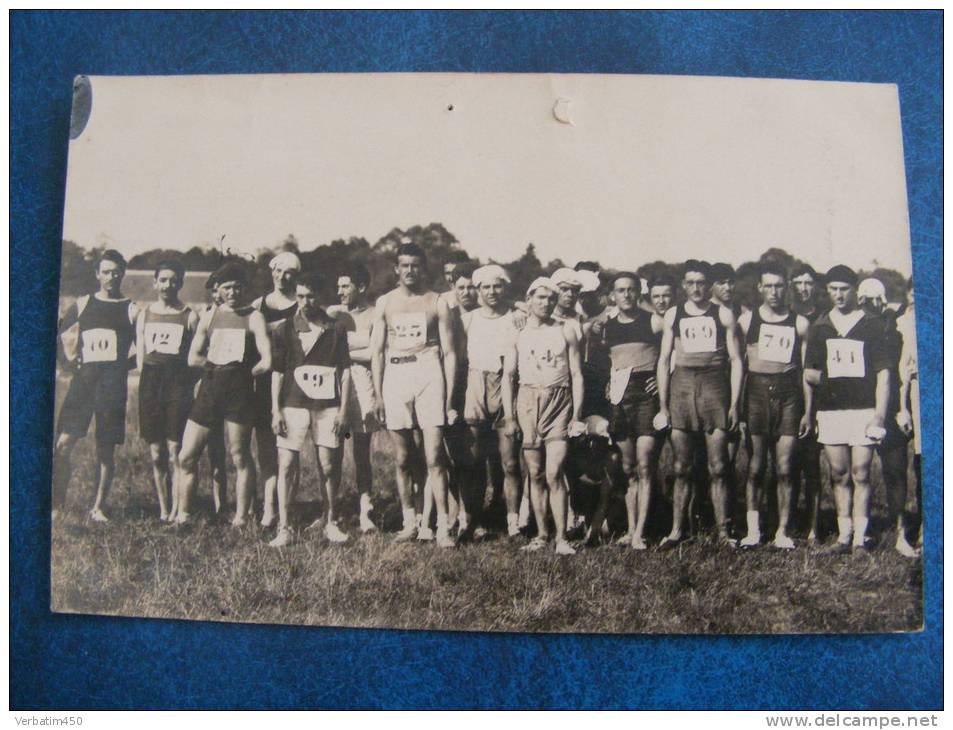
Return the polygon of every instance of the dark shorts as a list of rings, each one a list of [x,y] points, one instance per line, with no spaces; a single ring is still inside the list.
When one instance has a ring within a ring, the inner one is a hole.
[[[224,421],[252,427],[256,422],[256,401],[254,389],[254,380],[248,368],[244,367],[225,367],[221,368],[208,369],[203,373],[198,392],[189,415],[189,419],[206,428],[212,428]]]
[[[148,443],[156,443],[166,441],[181,442],[182,437],[192,404],[194,379],[188,367],[179,365],[167,366],[145,364],[141,373],[139,388],[139,428],[141,438]]]
[[[727,416],[730,403],[730,383],[727,368],[689,368],[676,366],[670,382],[669,411],[672,428],[689,432],[705,432],[710,433],[716,430],[727,430],[728,424]]]
[[[750,434],[776,439],[782,436],[797,436],[801,419],[804,411],[801,384],[797,371],[775,375],[755,373],[748,373],[745,390],[745,418]]]
[[[271,393],[271,372],[254,378],[254,422],[253,424],[256,429],[262,429],[267,430],[269,434],[272,434]]]
[[[658,395],[652,395],[645,391],[647,382],[655,377],[655,372],[636,372],[630,374],[622,399],[618,404],[610,404],[609,431],[613,439],[617,441],[624,439],[656,435],[653,421],[660,408]]]
[[[126,371],[103,372],[87,369],[78,372],[71,379],[65,398],[61,407],[57,424],[57,433],[64,433],[80,438],[86,436],[94,415],[96,420],[96,439],[97,443],[118,445],[124,443],[125,435],[126,400],[127,396]]]

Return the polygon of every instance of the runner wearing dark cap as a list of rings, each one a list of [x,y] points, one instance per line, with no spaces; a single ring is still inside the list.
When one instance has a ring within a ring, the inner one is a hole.
[[[818,440],[823,446],[829,462],[837,512],[839,538],[829,551],[843,552],[866,549],[866,534],[869,516],[870,485],[870,468],[875,446],[886,437],[885,425],[890,398],[891,362],[882,321],[858,309],[856,301],[857,274],[847,266],[839,265],[832,268],[826,276],[826,288],[834,307],[830,312],[820,316],[811,328],[805,360],[805,403],[808,416],[816,412]]]
[[[248,281],[244,265],[228,262],[215,273],[216,290],[222,302],[200,319],[188,356],[189,366],[205,368],[186,428],[180,456],[179,505],[176,524],[188,524],[192,518],[190,511],[199,457],[216,425],[223,422],[228,439],[228,447],[237,472],[236,490],[237,502],[233,526],[244,526],[252,503],[255,489],[256,469],[251,454],[251,431],[256,418],[255,408],[254,377],[268,372],[271,367],[271,349],[266,321],[261,312],[244,304]]]
[[[115,446],[124,443],[128,371],[136,365],[129,356],[135,336],[136,305],[121,295],[121,285],[126,269],[126,261],[118,251],[106,250],[95,267],[99,288],[95,294],[80,297],[66,312],[60,323],[57,354],[61,364],[72,376],[58,417],[53,466],[53,513],[54,519],[64,507],[71,474],[71,455],[78,439],[85,436],[94,417],[96,421],[96,455],[98,467],[98,482],[95,500],[89,513],[89,519],[96,522],[108,522],[104,507],[113,480]]]

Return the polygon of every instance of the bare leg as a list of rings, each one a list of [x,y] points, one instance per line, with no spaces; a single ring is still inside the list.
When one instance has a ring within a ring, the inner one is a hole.
[[[670,435],[673,452],[673,471],[675,477],[673,499],[673,519],[671,532],[668,537],[664,539],[661,546],[671,543],[676,543],[684,538],[684,522],[694,484],[691,483],[694,458],[694,434],[673,428]]]
[[[527,468],[527,475],[530,485],[530,497],[533,513],[537,524],[538,538],[544,541],[549,539],[549,534],[547,516],[546,491],[546,482],[544,460],[544,454],[542,449],[524,449],[523,453]]]
[[[260,473],[260,479],[263,485],[263,512],[261,522],[262,526],[269,527],[274,524],[277,506],[277,468],[278,470],[276,436],[270,428],[262,427],[256,427],[255,432],[258,454],[258,462]],[[249,508],[249,515],[254,509],[254,498]]]
[[[154,483],[158,500],[161,521],[167,521],[170,515],[169,500],[169,495],[174,493],[171,482],[169,454],[165,440],[149,444],[149,449]]]
[[[777,480],[778,525],[774,540],[774,546],[789,549],[794,547],[794,543],[787,534],[790,523],[793,499],[793,472],[795,455],[797,447],[797,439],[793,436],[780,436],[775,448],[775,455]]]
[[[422,430],[423,436],[424,452],[428,473],[427,483],[433,496],[433,501],[436,507],[437,521],[437,545],[443,547],[452,547],[455,543],[449,536],[448,513],[448,493],[447,470],[443,445],[443,427],[429,427]]]
[[[97,460],[99,465],[99,476],[95,500],[90,513],[91,520],[99,521],[107,521],[103,508],[113,481],[115,469],[114,456],[115,444],[109,443],[101,443],[97,441],[96,447]]]
[[[220,514],[224,512],[226,504],[227,480],[226,455],[224,424],[219,424],[209,431],[207,442],[208,448],[208,458],[212,483],[211,487],[215,514]]]
[[[178,503],[179,458],[180,454],[181,446],[179,442],[170,440],[166,442],[169,453],[170,475],[169,483],[170,485],[171,503],[167,520],[173,522],[177,513]]]
[[[519,445],[516,440],[506,435],[501,428],[497,433],[497,441],[501,464],[503,471],[503,492],[507,514],[507,529],[509,537],[516,537],[519,533],[520,492],[522,481],[520,470]]]
[[[879,450],[886,489],[888,511],[890,523],[896,530],[895,549],[906,557],[917,557],[918,553],[909,543],[906,534],[906,512],[908,455],[906,442],[883,444]]]
[[[360,528],[362,532],[374,531],[376,527],[371,519],[370,514],[373,510],[372,494],[373,484],[370,458],[371,434],[363,433],[351,433],[351,439],[356,481],[360,502]],[[343,458],[343,447],[338,451]]]
[[[635,440],[631,438],[626,438],[619,441],[618,445],[622,456],[622,466],[627,484],[625,500],[627,519],[627,533],[624,539],[627,544],[633,544],[633,537],[636,533],[636,528],[638,521],[639,493],[639,478],[637,445]]]
[[[52,508],[54,512],[59,512],[65,508],[68,484],[71,476],[71,455],[77,441],[75,436],[64,433],[59,433],[54,449],[52,489]]]
[[[729,511],[728,496],[729,444],[727,432],[717,428],[714,432],[705,434],[705,439],[708,456],[708,463],[711,482],[711,497],[713,505],[717,530],[721,539],[729,539],[728,524],[730,516]]]
[[[179,496],[179,501],[176,519],[176,523],[180,524],[187,523],[190,519],[191,502],[194,496],[197,473],[198,460],[209,437],[209,429],[189,420],[184,431],[182,446],[179,456],[179,473],[177,481]]]
[[[632,537],[632,548],[641,550],[646,548],[644,533],[651,505],[652,480],[656,470],[656,440],[654,436],[639,436],[636,442],[638,486],[636,505],[637,509],[637,516]]]
[[[854,446],[851,450],[851,476],[854,486],[852,513],[854,531],[853,542],[853,547],[861,547],[865,545],[869,514],[869,503],[871,490],[870,479],[870,468],[873,456],[874,447]]]
[[[751,434],[750,439],[751,446],[746,491],[746,511],[747,533],[740,543],[742,547],[754,547],[760,544],[761,539],[760,518],[760,511],[764,477],[767,463],[768,438],[759,434]]]
[[[852,510],[853,488],[851,480],[851,447],[844,445],[825,445],[824,449],[830,465],[832,483],[836,508],[839,534],[837,542],[840,547],[849,546],[852,540],[853,530]]]
[[[571,554],[575,552],[566,541],[568,502],[569,498],[564,469],[569,444],[564,440],[545,442],[545,468],[546,480],[549,490],[549,501],[555,524],[556,552],[562,554]]]
[[[256,488],[256,466],[251,454],[251,427],[233,422],[226,421],[225,426],[228,439],[228,449],[237,473],[236,484],[236,515],[232,522],[233,526],[240,527],[244,525],[252,507]]]
[[[278,508],[278,531],[276,536],[269,544],[274,547],[281,547],[291,544],[294,540],[290,527],[290,508],[292,503],[293,489],[300,462],[298,452],[283,448],[278,448],[277,496]]]
[[[804,492],[807,515],[808,540],[813,541],[818,539],[818,520],[821,490],[820,459],[821,448],[813,436],[809,436],[801,442],[799,449],[799,469],[802,487]]]
[[[402,540],[412,539],[416,530],[413,487],[414,483],[414,461],[416,457],[416,446],[413,431],[408,429],[390,431],[395,453],[397,490],[403,513],[403,528],[397,537]]]

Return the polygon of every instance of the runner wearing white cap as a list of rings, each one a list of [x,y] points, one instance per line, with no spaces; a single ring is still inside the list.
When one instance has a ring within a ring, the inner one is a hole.
[[[888,517],[896,532],[894,546],[898,553],[909,558],[919,557],[918,553],[909,543],[906,533],[905,511],[908,486],[908,443],[911,433],[909,412],[903,414],[901,360],[904,347],[903,336],[898,328],[894,312],[887,307],[886,289],[879,279],[869,278],[860,282],[858,289],[858,303],[867,315],[881,318],[884,329],[884,336],[891,362],[890,397],[885,425],[886,435],[877,447],[881,462],[887,497]]]
[[[531,482],[531,499],[539,533],[526,549],[535,550],[545,546],[549,533],[547,521],[546,492],[555,523],[556,554],[570,555],[576,553],[566,540],[567,492],[563,469],[567,451],[567,438],[585,432],[585,425],[580,422],[583,391],[579,342],[575,329],[552,318],[558,294],[557,285],[547,278],[537,278],[528,289],[529,316],[525,327],[519,333],[514,344],[504,358],[503,407],[507,420],[505,432],[512,437],[523,436],[522,446]]]
[[[271,415],[271,375],[267,373],[255,379],[255,406],[256,420],[254,424],[259,466],[259,478],[263,486],[263,511],[261,524],[266,527],[272,526],[277,518],[277,487],[278,455],[275,435],[272,430]],[[283,251],[271,258],[269,265],[274,289],[251,303],[252,307],[261,312],[272,335],[282,323],[295,312],[297,305],[295,298],[295,281],[301,270],[301,261],[293,251]]]
[[[466,350],[468,367],[464,403],[464,417],[470,430],[470,462],[473,467],[465,472],[468,484],[462,487],[472,530],[477,530],[485,497],[487,456],[498,450],[502,466],[503,490],[507,514],[507,530],[510,537],[519,536],[518,518],[520,482],[519,443],[503,429],[505,422],[502,397],[502,377],[505,355],[513,347],[518,331],[518,324],[506,296],[506,288],[511,282],[504,268],[491,263],[473,272],[472,283],[479,289],[481,304],[479,308],[464,313],[462,321],[466,337]]]
[[[409,241],[398,245],[395,270],[399,280],[398,287],[378,299],[375,310],[371,344],[373,380],[377,397],[378,417],[392,434],[396,455],[397,483],[403,514],[403,528],[397,537],[400,541],[413,539],[417,531],[412,491],[413,474],[414,428],[421,429],[428,477],[437,507],[437,544],[441,547],[455,547],[455,542],[449,533],[448,516],[447,473],[442,432],[447,421],[454,422],[459,418],[452,408],[457,357],[449,307],[426,284],[426,256],[422,248]]]

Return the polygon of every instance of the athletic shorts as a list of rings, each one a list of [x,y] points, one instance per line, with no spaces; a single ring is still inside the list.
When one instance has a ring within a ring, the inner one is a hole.
[[[803,399],[800,379],[796,370],[789,373],[775,374],[748,373],[745,394],[745,418],[750,434],[776,439],[782,436],[797,437],[803,410]]]
[[[387,430],[441,427],[445,425],[446,413],[446,396],[443,369],[439,356],[433,351],[414,355],[385,356],[385,368],[382,386]]]
[[[567,439],[572,416],[572,395],[569,387],[541,387],[521,385],[517,394],[516,407],[517,420],[523,434],[522,449],[540,449],[548,442]]]
[[[349,399],[346,414],[346,425],[349,433],[369,434],[378,430],[379,425],[374,414],[374,405],[375,399],[371,370],[362,364],[352,364],[349,370],[350,374],[350,384]]]
[[[258,417],[256,413],[257,404],[254,389],[254,380],[248,368],[244,367],[207,368],[201,379],[198,392],[188,419],[208,429],[224,421],[251,427],[256,424]]]
[[[712,432],[718,429],[728,431],[728,411],[730,404],[730,385],[727,370],[720,368],[689,368],[676,366],[670,382],[669,411],[672,428],[689,432]]]
[[[817,412],[818,442],[824,445],[873,446],[876,442],[867,438],[865,431],[867,426],[874,417],[876,411],[872,408],[867,409],[858,409]]]
[[[470,369],[467,377],[464,411],[464,417],[468,425],[496,429],[502,428],[504,423],[504,413],[502,403],[502,377],[501,373]]]
[[[642,436],[651,436],[656,434],[653,421],[660,408],[658,394],[652,395],[646,392],[647,381],[655,377],[655,372],[631,372],[621,400],[617,405],[610,402],[609,431],[614,441]]]
[[[296,452],[301,451],[310,432],[312,442],[317,446],[332,448],[339,448],[341,444],[340,437],[334,433],[334,423],[339,411],[338,406],[329,406],[321,408],[304,408],[285,406],[281,410],[286,426],[286,436],[276,436],[277,447]]]
[[[141,373],[139,388],[139,426],[141,438],[148,443],[167,441],[181,442],[192,404],[194,380],[189,368],[183,365],[168,366],[145,364]]]
[[[96,420],[96,430],[95,435],[97,443],[117,445],[124,443],[125,437],[126,395],[126,373],[116,374],[109,373],[105,374],[90,370],[80,371],[72,377],[64,400],[61,407],[57,425],[57,433],[65,433],[79,438],[85,437],[94,416]]]

